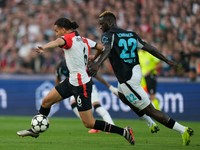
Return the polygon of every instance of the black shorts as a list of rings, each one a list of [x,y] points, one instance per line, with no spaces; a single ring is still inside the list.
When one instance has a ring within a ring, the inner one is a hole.
[[[148,93],[151,94],[155,94],[156,93],[157,83],[157,78],[156,80],[157,76],[155,74],[151,74],[145,77],[147,88]]]
[[[62,97],[63,99],[68,98],[71,96],[74,96],[76,100],[77,105],[77,109],[80,111],[84,111],[88,110],[92,108],[91,99],[92,87],[93,83],[92,80],[87,83],[80,86],[74,86],[69,83],[69,79],[67,77],[63,82],[59,83],[55,88]]]

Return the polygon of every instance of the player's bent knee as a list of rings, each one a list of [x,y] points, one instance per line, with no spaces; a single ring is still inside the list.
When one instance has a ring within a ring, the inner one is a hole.
[[[93,128],[94,127],[94,123],[90,122],[82,121],[85,127],[88,128]]]
[[[89,118],[85,119],[82,118],[82,121],[85,127],[88,128],[93,128],[95,123],[95,120],[93,119],[87,119]]]

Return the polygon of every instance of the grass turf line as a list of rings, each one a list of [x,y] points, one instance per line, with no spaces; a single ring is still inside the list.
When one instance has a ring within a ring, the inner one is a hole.
[[[147,126],[145,122],[140,120],[114,119],[114,121],[119,127],[131,126],[134,131],[136,143],[134,146],[130,145],[124,138],[116,134],[107,134],[102,132],[95,134],[88,134],[88,129],[85,128],[79,119],[75,118],[62,118],[54,117],[50,118],[50,127],[47,131],[42,134],[37,138],[27,137],[22,138],[17,136],[16,132],[19,130],[26,129],[30,128],[31,117],[5,116],[0,116],[0,150],[59,150],[57,149],[64,150],[120,150],[124,149],[129,150],[133,149],[138,150],[172,150],[185,149],[200,150],[200,122],[190,122],[178,121],[181,123],[190,127],[194,129],[194,135],[191,139],[191,142],[189,146],[182,146],[182,140],[180,134],[165,127],[158,123],[160,130],[158,133],[154,134],[150,133]]]

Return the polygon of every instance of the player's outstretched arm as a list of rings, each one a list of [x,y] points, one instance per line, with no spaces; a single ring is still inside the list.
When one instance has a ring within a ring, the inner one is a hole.
[[[47,49],[53,48],[64,45],[65,43],[65,41],[61,38],[57,38],[57,39],[46,44],[42,46],[39,46],[35,49],[38,53],[42,53]]]
[[[118,93],[118,89],[117,88],[113,86],[109,83],[102,77],[97,73],[95,77],[95,78],[107,87],[111,92],[117,96],[119,96]]]
[[[163,54],[158,51],[158,49],[151,45],[147,43],[146,43],[142,49],[142,50],[146,50],[147,51],[154,56],[163,61],[172,66],[176,66],[178,65],[174,62],[166,58]]]
[[[95,77],[95,78],[103,84],[108,88],[110,87],[110,84],[101,76],[100,75],[98,72]]]
[[[118,96],[118,89],[110,84],[101,76],[97,73],[95,77],[95,78],[107,87],[111,92],[117,96]]]

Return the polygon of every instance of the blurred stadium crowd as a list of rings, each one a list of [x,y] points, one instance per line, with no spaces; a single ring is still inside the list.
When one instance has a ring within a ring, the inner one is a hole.
[[[105,10],[113,11],[117,16],[119,26],[126,29],[133,30],[139,34],[142,38],[156,46],[163,54],[179,63],[178,69],[172,68],[164,63],[161,70],[159,70],[159,75],[165,77],[188,77],[190,72],[195,73],[200,76],[200,0],[30,0],[0,0],[0,74],[47,74],[55,72],[55,67],[62,57],[62,49],[53,49],[42,55],[39,55],[33,51],[33,48],[56,38],[53,29],[53,25],[56,19],[60,17],[67,17],[77,22],[80,26],[78,30],[81,35],[92,39],[98,42],[100,42],[101,31],[99,30],[98,19],[98,15]],[[99,72],[110,75],[114,74],[108,61],[106,61]]]

